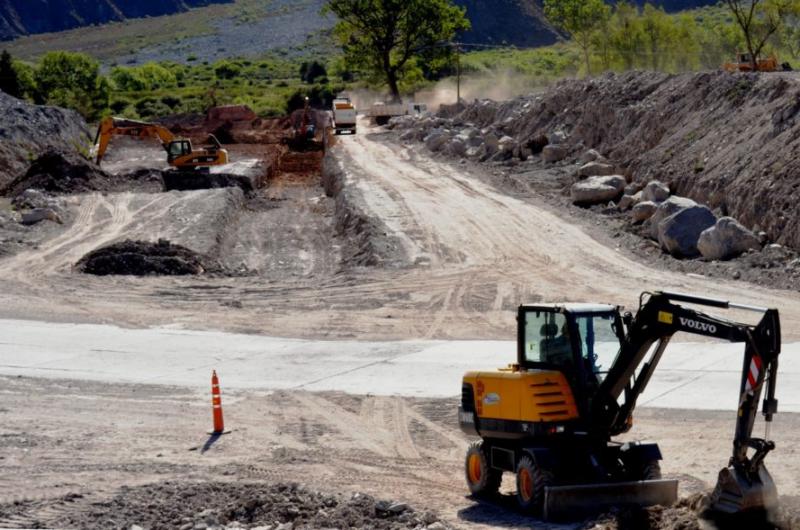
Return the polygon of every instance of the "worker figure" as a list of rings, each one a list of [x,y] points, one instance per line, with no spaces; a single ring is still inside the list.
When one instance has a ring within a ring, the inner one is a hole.
[[[541,357],[542,361],[562,366],[571,363],[572,359],[572,347],[569,330],[569,326],[566,322],[561,326],[559,335],[555,336],[559,329],[557,325],[553,322],[543,325],[540,332],[542,337],[541,346]]]

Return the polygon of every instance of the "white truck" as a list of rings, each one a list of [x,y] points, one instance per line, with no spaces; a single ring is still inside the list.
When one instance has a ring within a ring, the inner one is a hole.
[[[343,97],[333,100],[333,117],[335,134],[338,135],[346,131],[355,134],[357,129],[357,112],[355,107],[349,98]]]
[[[366,116],[373,120],[378,125],[384,125],[388,123],[391,118],[400,116],[415,115],[419,115],[427,112],[427,105],[412,102],[406,103],[399,103],[393,104],[382,102],[376,102],[367,111]]]

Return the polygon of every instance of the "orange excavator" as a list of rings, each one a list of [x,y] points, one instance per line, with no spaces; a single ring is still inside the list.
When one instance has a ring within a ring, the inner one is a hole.
[[[150,138],[157,139],[167,152],[167,161],[170,166],[180,169],[195,169],[228,164],[228,153],[214,136],[210,134],[209,139],[212,145],[194,149],[190,140],[177,138],[166,128],[160,125],[121,118],[109,117],[100,122],[95,140],[96,164],[100,164],[113,136],[127,136],[141,139]]]

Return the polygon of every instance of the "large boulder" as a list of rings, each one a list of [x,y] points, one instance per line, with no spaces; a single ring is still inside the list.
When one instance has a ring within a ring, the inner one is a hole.
[[[655,180],[647,184],[642,191],[644,200],[659,203],[664,201],[669,198],[670,194],[669,186],[659,181]]]
[[[636,223],[641,223],[651,218],[657,210],[658,206],[657,204],[651,201],[642,201],[633,206],[631,213],[632,220]]]
[[[731,217],[721,217],[713,227],[707,229],[701,233],[697,245],[698,250],[705,259],[712,260],[725,260],[734,258],[746,251],[752,249],[758,249],[761,245],[758,236]]]
[[[651,231],[650,229],[652,239],[658,240],[658,224],[664,219],[672,215],[682,209],[696,205],[697,203],[691,199],[675,196],[673,196],[660,204],[650,219],[651,227]]]
[[[615,172],[615,167],[610,164],[595,161],[585,164],[579,168],[578,173],[580,177],[586,178],[594,176],[604,176],[613,175]]]
[[[442,131],[432,131],[424,140],[425,145],[430,151],[437,152],[442,149],[449,139],[448,135]]]
[[[626,194],[619,200],[618,207],[620,211],[626,211],[630,209],[640,202],[642,201],[642,194],[643,193],[639,192],[634,194]]]
[[[708,207],[696,204],[680,210],[658,223],[658,240],[664,250],[676,257],[685,257],[689,258],[698,256],[700,253],[697,246],[701,233],[705,230],[715,225],[717,219]]]
[[[467,149],[467,144],[458,137],[457,137],[452,140],[448,142],[445,148],[445,151],[452,156],[459,157],[465,156]]]
[[[22,214],[21,224],[30,225],[36,224],[42,221],[47,220],[61,224],[64,223],[57,212],[50,208],[38,208]]]
[[[591,162],[602,161],[603,159],[599,152],[593,149],[589,149],[583,153],[580,157],[579,161],[583,164],[587,164]]]
[[[591,177],[585,180],[575,183],[571,188],[571,199],[574,204],[585,206],[604,203],[614,200],[622,194],[625,186],[625,178],[619,175],[611,175],[609,176],[603,176]]]
[[[548,145],[543,148],[542,152],[542,159],[546,162],[550,163],[554,163],[562,160],[566,157],[568,152],[565,146],[559,145]]]

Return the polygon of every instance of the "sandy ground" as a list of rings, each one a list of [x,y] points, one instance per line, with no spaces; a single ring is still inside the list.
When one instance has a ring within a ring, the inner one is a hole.
[[[795,293],[656,270],[635,262],[625,251],[559,217],[536,198],[510,197],[463,168],[432,160],[363,127],[369,133],[341,138],[335,151],[348,170],[346,183],[396,242],[405,261],[392,269],[353,267],[341,261],[342,236],[336,236],[333,202],[314,181],[286,178],[249,200],[237,191],[93,194],[68,198],[70,221],[36,246],[0,259],[0,317],[55,322],[113,324],[133,328],[164,326],[175,329],[224,330],[291,338],[353,340],[504,339],[513,337],[515,305],[542,300],[600,301],[633,305],[642,289],[672,289],[780,308],[786,343],[800,338],[800,299]],[[409,502],[463,527],[547,527],[507,510],[509,503],[479,504],[465,496],[461,465],[466,440],[456,428],[455,399],[385,397],[286,390],[238,390],[225,394],[226,419],[235,432],[216,441],[203,434],[210,426],[208,395],[189,388],[2,376],[0,526],[56,525],[67,514],[79,513],[125,487],[166,480],[224,480],[299,481],[324,491],[359,491]],[[682,495],[710,488],[730,451],[733,422],[728,412],[642,408],[631,437],[657,440],[665,450],[665,475],[682,479]],[[73,272],[73,264],[90,249],[129,236],[161,237],[205,251],[243,270],[237,277],[160,278],[90,277]],[[787,506],[798,507],[800,459],[795,458],[800,416],[788,413],[777,417],[772,432],[780,447],[767,461]],[[150,349],[164,351],[156,340]]]
[[[381,339],[422,338],[507,338],[513,331],[513,308],[520,303],[541,300],[601,301],[633,306],[641,290],[664,289],[701,293],[751,304],[780,307],[786,341],[800,336],[800,301],[794,293],[652,269],[634,261],[621,249],[612,248],[551,212],[533,198],[520,199],[501,193],[458,167],[430,160],[413,149],[385,142],[379,133],[342,137],[336,149],[349,173],[346,181],[360,192],[369,209],[402,244],[410,266],[397,270],[346,267],[337,261],[338,242],[334,234],[331,202],[318,187],[288,182],[267,190],[265,198],[281,206],[250,215],[206,216],[204,195],[178,194],[149,195],[129,194],[91,195],[73,198],[74,220],[60,235],[34,249],[0,260],[0,317],[58,321],[114,323],[125,326],[177,325],[192,329],[216,329],[292,337]],[[158,234],[182,231],[182,238],[207,247],[231,248],[230,259],[268,273],[240,278],[91,278],[76,276],[70,269],[82,255],[139,227]],[[180,208],[195,213],[178,217],[166,213],[180,201]]]
[[[456,399],[418,399],[288,391],[254,393],[222,392],[226,424],[233,432],[214,441],[205,434],[211,419],[206,394],[164,386],[109,385],[68,380],[56,381],[2,377],[0,381],[4,390],[0,444],[3,471],[0,481],[0,527],[55,525],[66,516],[78,514],[125,487],[169,480],[299,482],[325,492],[367,492],[375,496],[406,501],[412,505],[437,512],[444,519],[462,528],[550,528],[509,510],[511,499],[486,504],[466,497],[461,465],[467,438],[457,430]],[[711,487],[727,457],[732,420],[727,413],[676,410],[642,409],[630,437],[660,440],[665,457],[663,468],[666,476],[680,479],[682,496]],[[798,506],[800,459],[793,457],[800,432],[800,414],[783,414],[772,430],[786,458],[771,461],[770,469],[787,505]],[[509,494],[513,488],[508,476],[502,490]],[[685,450],[689,439],[696,450]]]

